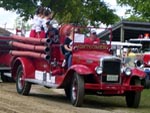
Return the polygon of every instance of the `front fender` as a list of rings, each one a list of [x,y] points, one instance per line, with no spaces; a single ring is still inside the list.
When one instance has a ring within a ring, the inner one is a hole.
[[[31,59],[23,57],[19,57],[15,59],[13,63],[12,70],[12,74],[13,78],[16,78],[17,74],[17,70],[19,65],[22,65],[23,69],[23,71],[25,78],[34,78],[35,68],[33,61]]]
[[[63,81],[60,86],[60,87],[64,86],[63,87],[71,83],[73,77],[73,73],[75,73],[75,72],[79,74],[80,75],[86,75],[93,74],[95,73],[91,70],[92,69],[84,65],[80,65],[76,64],[78,65],[73,65],[69,68]]]
[[[72,70],[73,70],[79,74],[85,75],[89,74],[93,74],[94,72],[88,67],[84,65],[74,65],[69,68]]]
[[[146,76],[145,72],[143,70],[135,68],[132,69],[132,74],[133,76],[137,76],[141,78],[145,78]]]

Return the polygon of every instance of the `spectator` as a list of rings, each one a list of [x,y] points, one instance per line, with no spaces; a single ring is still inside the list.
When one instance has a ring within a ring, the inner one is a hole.
[[[51,21],[51,10],[49,8],[45,8],[44,12],[43,13],[44,18],[43,16],[43,18],[41,31],[40,36],[42,38],[46,38],[46,33],[48,32],[48,28],[46,23]]]
[[[41,31],[41,27],[40,29],[42,20],[41,18],[43,17],[43,13],[44,9],[42,6],[39,6],[36,11],[32,21],[32,27],[30,33],[30,37],[37,38],[35,37],[39,37],[39,32]]]
[[[53,27],[52,23],[50,22],[52,21],[48,21],[46,24],[48,29],[46,33],[46,38],[48,38],[53,39],[51,40],[55,43],[59,43],[59,33],[57,29]]]
[[[128,56],[131,57],[135,57],[137,55],[133,52],[132,51],[130,47],[128,50]]]

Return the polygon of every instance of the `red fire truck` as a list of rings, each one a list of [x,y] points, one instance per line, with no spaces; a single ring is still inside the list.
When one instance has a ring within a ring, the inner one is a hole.
[[[123,63],[121,58],[112,55],[111,46],[111,30],[109,27],[110,35],[107,37],[105,37],[107,40],[101,39],[99,43],[86,43],[84,42],[86,38],[90,38],[89,33],[93,28],[78,28],[80,32],[76,33],[76,27],[71,25],[63,25],[59,31],[59,42],[55,42],[51,39],[42,39],[28,38],[20,36],[15,35],[11,35],[12,41],[8,41],[12,49],[8,53],[14,57],[10,64],[12,76],[16,82],[16,88],[18,93],[22,95],[29,95],[32,84],[38,84],[44,86],[48,88],[60,88],[64,89],[66,95],[71,101],[72,105],[78,107],[83,105],[84,95],[89,94],[93,95],[110,96],[125,96],[126,100],[127,106],[137,108],[140,102],[141,93],[143,89],[143,82],[145,78],[145,73],[141,70],[135,67],[128,67]],[[73,49],[72,54],[72,63],[70,67],[62,66],[65,56],[63,50],[63,44],[66,37],[66,33],[73,27],[74,31],[74,36],[72,45]],[[109,38],[109,43],[107,42]]]

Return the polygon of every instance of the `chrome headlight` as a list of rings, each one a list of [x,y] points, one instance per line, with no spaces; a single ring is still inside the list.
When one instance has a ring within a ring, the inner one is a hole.
[[[102,74],[102,67],[99,67],[99,66],[95,68],[96,73],[98,74]]]
[[[125,75],[130,76],[132,74],[132,70],[128,67],[127,68],[126,67],[124,71]]]

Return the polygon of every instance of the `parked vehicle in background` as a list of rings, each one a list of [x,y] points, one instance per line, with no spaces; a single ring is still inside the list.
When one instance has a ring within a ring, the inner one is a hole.
[[[143,89],[143,82],[145,79],[145,73],[140,69],[136,67],[132,67],[125,65],[122,58],[112,55],[111,47],[111,43],[112,37],[111,35],[107,39],[111,40],[99,40],[99,42],[90,43],[86,43],[85,40],[91,38],[89,34],[93,28],[85,27],[79,27],[68,24],[62,26],[59,31],[59,43],[55,43],[50,39],[36,39],[21,37],[23,36],[12,35],[13,41],[8,43],[14,48],[8,53],[14,56],[14,58],[11,64],[12,64],[11,70],[13,78],[16,80],[16,88],[18,93],[22,95],[29,95],[32,84],[38,84],[44,86],[48,88],[61,88],[65,90],[66,95],[73,105],[77,107],[82,106],[85,94],[95,95],[106,96],[125,96],[127,106],[135,108],[139,107],[140,100],[141,96],[141,93]],[[70,67],[62,66],[63,62],[65,58],[63,46],[64,41],[66,37],[66,33],[71,32],[69,31],[73,29],[74,34],[72,46],[73,49],[72,54],[72,61]],[[111,34],[111,28],[107,28],[109,29]]]
[[[144,70],[146,74],[146,81],[145,86],[146,88],[150,88],[150,39],[146,37],[147,38],[143,38],[131,39],[129,41],[136,44],[142,44],[142,50],[141,48],[143,55],[143,60]]]
[[[143,60],[142,62],[143,58],[143,54],[141,50],[142,48],[142,44],[138,44],[127,42],[122,42],[112,41],[111,44],[111,48],[113,52],[113,55],[117,56],[122,58],[125,65],[127,65],[131,67],[135,67],[143,69]]]
[[[8,36],[1,35],[0,38],[0,77],[3,82],[9,82],[13,81],[12,77],[11,76],[11,64],[14,57],[15,56],[10,55],[9,53],[10,49],[11,49],[13,48],[9,46],[9,41],[13,39],[12,38]]]
[[[130,56],[129,52],[131,52],[135,54],[135,55],[132,56],[137,56],[142,55],[142,50],[141,52],[142,46],[142,44],[138,44],[127,42],[112,41],[111,44],[111,48],[113,52],[114,55],[122,57],[129,56]]]

